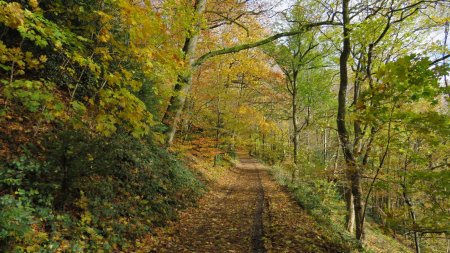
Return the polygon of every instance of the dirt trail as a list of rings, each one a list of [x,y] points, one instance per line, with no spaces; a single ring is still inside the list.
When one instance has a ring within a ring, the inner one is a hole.
[[[311,218],[301,209],[281,187],[272,180],[262,165],[252,158],[241,158],[239,164],[227,172],[225,176],[221,177],[200,200],[197,207],[188,209],[182,212],[178,221],[167,227],[158,231],[157,236],[151,237],[151,252],[252,252],[256,253],[269,252],[334,252],[316,231],[315,224]]]

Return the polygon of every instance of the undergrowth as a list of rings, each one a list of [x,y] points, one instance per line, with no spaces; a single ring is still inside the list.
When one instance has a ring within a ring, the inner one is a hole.
[[[345,204],[339,192],[336,184],[325,179],[309,178],[306,172],[301,178],[292,179],[291,172],[279,165],[275,165],[270,167],[269,171],[278,183],[288,188],[292,193],[297,202],[307,213],[313,217],[326,237],[331,241],[343,246],[349,252],[355,251],[362,252],[411,252],[411,250],[400,242],[390,236],[385,234],[374,224],[366,221],[366,239],[363,246],[345,229],[345,223],[344,218],[346,213]]]
[[[290,172],[278,165],[270,166],[269,172],[279,184],[288,188],[297,202],[309,215],[313,217],[322,233],[327,240],[341,246],[346,252],[350,252],[358,250],[363,250],[358,242],[353,237],[339,222],[336,222],[336,218],[340,216],[339,214],[343,207],[336,189],[335,185],[324,179],[314,179],[304,178],[292,180]]]
[[[36,155],[40,149],[30,146],[25,154],[13,161],[0,163],[0,252],[96,252],[129,251],[133,249],[136,239],[152,231],[154,227],[163,225],[169,220],[175,218],[177,210],[193,203],[204,190],[203,184],[181,163],[172,155],[149,140],[138,140],[126,134],[118,134],[109,138],[92,136],[79,131],[65,131],[52,136],[47,136],[42,144],[45,151],[42,155]]]

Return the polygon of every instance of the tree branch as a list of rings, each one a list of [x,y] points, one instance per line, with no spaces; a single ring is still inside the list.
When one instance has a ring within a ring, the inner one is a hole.
[[[325,21],[304,25],[301,29],[294,31],[286,32],[282,32],[258,41],[251,43],[221,49],[209,52],[199,57],[192,65],[194,67],[198,67],[208,59],[217,56],[225,54],[235,53],[244,50],[253,48],[264,45],[283,37],[287,37],[297,35],[304,32],[306,30],[316,27],[326,25],[341,25],[332,20],[330,21]]]
[[[434,65],[440,62],[445,60],[446,59],[450,57],[450,54],[448,54],[444,56],[438,59],[437,59],[430,63],[430,67],[432,65]]]

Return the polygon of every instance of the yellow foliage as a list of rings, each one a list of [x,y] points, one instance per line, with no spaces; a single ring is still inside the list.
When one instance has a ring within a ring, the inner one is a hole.
[[[15,2],[7,3],[3,1],[0,1],[0,23],[3,23],[7,26],[14,29],[18,27],[23,25],[25,21],[24,11],[21,6],[20,3]]]
[[[38,7],[38,1],[36,0],[29,0],[28,2],[30,6],[34,9],[37,9]]]

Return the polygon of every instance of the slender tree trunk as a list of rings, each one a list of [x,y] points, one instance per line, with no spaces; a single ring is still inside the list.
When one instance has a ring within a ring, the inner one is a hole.
[[[328,145],[328,129],[326,128],[324,129],[323,138],[323,162],[326,169],[328,168],[327,164],[328,152],[327,153]],[[327,119],[327,114],[325,114],[327,125],[327,127],[329,127],[328,118]]]
[[[362,241],[363,239],[364,230],[362,225],[363,223],[362,211],[361,176],[360,171],[357,165],[354,157],[352,145],[350,144],[348,131],[345,124],[346,114],[346,101],[348,82],[348,73],[347,64],[351,49],[350,44],[350,38],[349,27],[350,23],[349,12],[349,4],[350,0],[342,0],[343,30],[343,48],[340,57],[340,82],[338,98],[338,105],[337,124],[339,136],[345,159],[347,166],[347,174],[351,184],[351,191],[353,195],[356,231],[356,239]]]
[[[265,158],[266,154],[265,145],[266,147],[266,137],[264,133],[262,133],[262,148],[261,157],[264,158]]]
[[[218,96],[217,101],[217,112],[216,131],[216,144],[215,146],[217,154],[216,155],[214,161],[214,167],[216,166],[219,159],[220,152],[219,148],[220,138],[221,118],[220,101],[220,96]]]
[[[297,77],[297,73],[298,72],[294,71],[292,85],[291,100],[292,98],[292,112],[293,134],[293,162],[294,164],[292,170],[292,175],[291,179],[292,183],[294,183],[296,176],[298,166],[299,146],[299,128],[298,124],[297,101],[297,85],[296,81]]]
[[[297,92],[294,90],[292,94],[292,113],[293,133],[293,161],[296,166],[298,164],[299,146],[299,128],[298,124],[297,105],[297,101],[296,103],[297,96]],[[294,84],[294,88],[295,90],[295,86]]]
[[[347,231],[351,232],[351,234],[354,230],[355,216],[354,211],[353,195],[350,186],[346,186],[344,191],[344,195],[346,204],[346,208],[347,212],[345,219],[345,223]]]
[[[403,197],[406,204],[408,208],[409,213],[414,225],[416,224],[416,215],[414,211],[413,204],[410,199],[408,195],[407,188],[407,183],[406,179],[408,163],[408,159],[406,158],[405,160],[403,181],[401,185],[403,190]],[[416,253],[421,253],[420,244],[420,239],[418,231],[414,231],[413,234]]]
[[[180,74],[178,76],[176,85],[174,87],[174,93],[170,99],[169,104],[163,117],[162,122],[166,127],[165,133],[165,143],[167,147],[171,147],[176,131],[177,127],[182,111],[185,101],[186,95],[188,92],[192,83],[191,69],[187,69],[186,73]],[[195,24],[195,30],[192,36],[185,39],[185,42],[183,47],[183,51],[189,67],[194,63],[193,56],[195,53],[199,36],[200,24]],[[195,8],[195,12],[199,15],[204,12],[207,0],[196,0],[194,8]]]
[[[329,180],[330,182],[333,181],[333,183],[336,179],[336,173],[338,166],[339,159],[339,155],[340,143],[339,136],[337,136],[337,138],[338,146],[337,146],[335,155],[334,160],[333,169]]]
[[[411,218],[412,219],[414,224],[416,223],[416,215],[414,211],[413,206],[411,202],[406,194],[406,190],[404,193],[405,201],[408,207]],[[420,239],[419,234],[417,231],[414,231],[413,236],[414,234],[414,240],[416,253],[421,253],[420,243]]]
[[[406,206],[407,204],[409,212],[411,219],[412,219],[414,224],[416,223],[416,215],[414,211],[412,203],[409,198],[406,191],[406,187],[407,186],[403,185],[403,196],[405,200]],[[413,234],[416,253],[420,253],[421,252],[420,245],[420,240],[419,233],[416,231],[414,231]]]
[[[444,33],[444,40],[443,45],[444,51],[442,55],[444,58],[445,54],[445,50],[448,48],[447,44],[449,32],[449,28],[450,26],[448,20],[445,24]],[[447,87],[448,89],[449,86],[447,78],[447,75],[444,75],[444,81],[445,87]],[[442,64],[444,66],[446,63],[445,59]],[[446,94],[450,96],[450,91]],[[449,240],[449,244],[450,246],[450,242]]]

